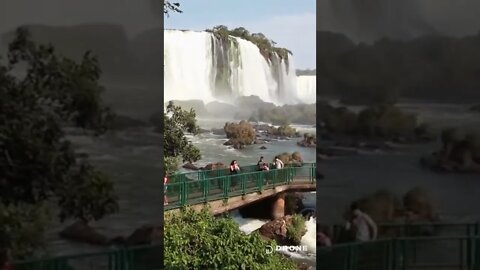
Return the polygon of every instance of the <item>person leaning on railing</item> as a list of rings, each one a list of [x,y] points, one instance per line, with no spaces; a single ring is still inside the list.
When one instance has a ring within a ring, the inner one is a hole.
[[[164,180],[164,205],[168,205],[167,193],[168,185],[167,187],[168,182],[168,178],[166,174],[165,173]]]
[[[370,216],[359,209],[358,204],[354,202],[350,207],[351,213],[351,218],[346,223],[346,229],[354,233],[356,241],[362,242],[376,240],[378,233],[378,229],[376,224]]]
[[[237,185],[237,177],[235,177],[238,173],[240,171],[240,167],[237,161],[235,160],[234,160],[230,163],[229,170],[231,177],[232,175],[231,180],[231,188]]]

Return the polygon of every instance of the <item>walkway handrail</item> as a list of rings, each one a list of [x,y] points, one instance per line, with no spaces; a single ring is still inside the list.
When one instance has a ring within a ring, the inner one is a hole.
[[[127,248],[120,248],[113,250],[71,255],[61,256],[50,258],[19,261],[14,263],[14,270],[69,270],[73,269],[92,270],[101,269],[105,270],[150,269],[163,269],[163,245],[146,245]]]
[[[191,181],[202,180],[208,178],[220,177],[230,175],[228,168],[220,168],[222,169],[208,170],[201,170],[189,172],[176,173],[168,176],[169,182],[172,183],[186,181]],[[249,165],[245,166],[241,166],[241,172],[244,173],[251,172],[255,172],[259,170],[258,165]],[[315,166],[317,163],[300,163],[296,164],[285,164],[285,167],[296,167]]]
[[[256,192],[261,192],[266,189],[271,189],[281,185],[289,185],[295,182],[295,184],[313,184],[316,180],[316,164],[312,163],[299,167],[286,167],[282,169],[275,169],[268,171],[255,171],[209,178],[205,177],[195,181],[189,181],[169,182],[166,186],[167,188],[166,193],[169,203],[163,209],[168,210],[188,205],[203,203],[218,200],[225,200],[231,197],[244,195]]]
[[[317,265],[322,269],[363,270],[379,269],[394,270],[420,269],[418,268],[437,269],[445,268],[452,269],[460,269],[475,270],[480,269],[480,236],[464,235],[459,236],[415,237],[404,237],[383,239],[369,242],[359,242],[334,245],[333,247],[319,247],[317,254]]]
[[[471,236],[480,236],[480,223],[476,221],[472,222],[465,223],[445,222],[423,222],[401,223],[382,223],[376,224],[380,232],[388,237],[405,237],[421,233],[422,231],[427,232],[434,234],[438,233],[439,231],[444,232],[448,230],[452,230],[455,231],[455,235],[459,234]],[[335,224],[333,227],[333,239],[338,240],[341,234],[345,227],[344,225]]]

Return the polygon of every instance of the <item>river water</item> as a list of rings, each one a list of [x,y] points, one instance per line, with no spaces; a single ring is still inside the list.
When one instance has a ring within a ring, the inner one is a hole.
[[[372,193],[380,189],[387,189],[401,196],[410,189],[416,186],[422,186],[431,192],[434,204],[440,216],[447,220],[458,221],[476,220],[480,219],[480,208],[471,206],[480,204],[480,174],[443,174],[424,169],[419,164],[419,159],[422,155],[437,151],[440,147],[440,142],[427,144],[406,146],[393,152],[385,153],[371,153],[354,156],[338,157],[323,161],[318,164],[325,178],[317,183],[318,217],[318,222],[329,224],[342,222],[342,213],[352,200]],[[400,105],[403,109],[417,114],[420,120],[430,124],[433,130],[438,130],[447,127],[456,127],[461,129],[480,130],[480,114],[467,111],[468,105],[446,104],[434,104],[409,101]]]

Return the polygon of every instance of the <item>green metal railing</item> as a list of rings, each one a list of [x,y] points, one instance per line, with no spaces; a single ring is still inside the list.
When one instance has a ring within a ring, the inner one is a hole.
[[[52,258],[18,262],[14,264],[14,270],[152,270],[163,269],[163,245],[149,245],[144,246],[93,253],[77,255],[56,257]]]
[[[445,236],[456,236],[460,235],[469,236],[476,236],[480,235],[480,223],[476,222],[466,223],[448,223],[433,222],[429,223],[383,223],[377,225],[379,238],[396,238],[401,237],[424,236],[440,235]],[[339,224],[333,226],[333,238],[334,242],[343,242],[342,235],[345,229],[344,225],[337,225]]]
[[[286,167],[282,169],[275,169],[268,171],[258,171],[258,166],[247,166],[247,169],[243,168],[241,173],[230,175],[228,170],[219,170],[180,174],[173,176],[174,181],[170,181],[166,186],[167,187],[166,194],[169,204],[165,206],[165,210],[177,208],[187,205],[202,203],[206,203],[213,200],[227,199],[234,196],[238,196],[256,192],[261,192],[266,189],[271,189],[277,186],[293,184],[310,183],[315,183],[316,163],[305,163],[301,166],[293,167]],[[192,180],[191,175],[197,176],[196,180]]]
[[[477,236],[449,236],[445,237],[405,237],[379,240],[370,242],[359,242],[344,244],[339,244],[329,248],[321,247],[317,253],[317,265],[319,269],[342,270],[415,270],[419,269],[430,270],[437,270],[441,269],[450,270],[480,270],[480,238]]]

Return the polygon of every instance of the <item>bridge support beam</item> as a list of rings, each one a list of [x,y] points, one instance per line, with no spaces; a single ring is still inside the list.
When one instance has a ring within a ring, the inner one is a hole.
[[[285,216],[285,193],[282,193],[278,194],[273,204],[272,211],[272,215],[273,219],[277,219],[281,218]]]

